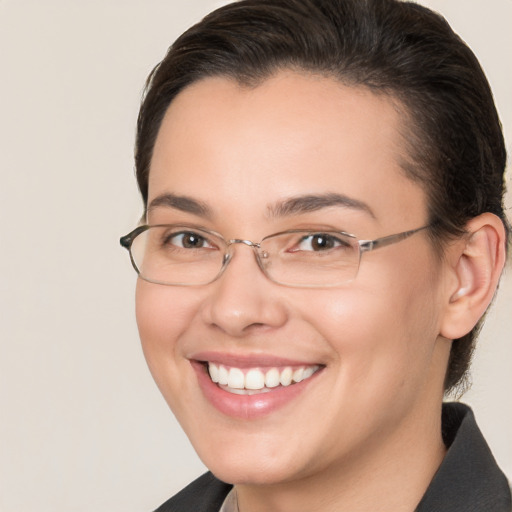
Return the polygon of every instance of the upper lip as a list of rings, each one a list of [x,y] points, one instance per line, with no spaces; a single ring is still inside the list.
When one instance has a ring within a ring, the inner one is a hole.
[[[203,362],[208,362],[240,368],[271,367],[296,366],[307,366],[320,365],[320,363],[313,361],[308,361],[286,358],[270,354],[242,354],[226,353],[214,351],[204,351],[190,355],[187,359]]]

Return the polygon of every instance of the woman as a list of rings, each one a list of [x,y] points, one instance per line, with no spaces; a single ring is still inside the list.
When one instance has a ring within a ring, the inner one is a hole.
[[[145,222],[122,240],[140,277],[137,284],[137,319],[144,352],[155,381],[204,463],[211,470],[161,507],[160,511],[448,511],[510,511],[510,491],[466,405],[441,403],[445,392],[463,384],[480,322],[496,290],[505,259],[508,227],[503,208],[503,176],[506,156],[501,129],[489,86],[475,57],[441,17],[420,6],[393,0],[246,0],[220,8],[180,37],[151,75],[139,116],[136,153],[137,178],[145,206]]]

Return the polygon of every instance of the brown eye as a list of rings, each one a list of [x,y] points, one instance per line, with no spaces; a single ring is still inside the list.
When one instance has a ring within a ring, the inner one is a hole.
[[[196,233],[192,232],[182,232],[180,233],[175,233],[167,237],[165,241],[165,245],[169,244],[186,249],[190,249],[211,248],[212,246],[206,238]]]
[[[202,237],[193,233],[187,233],[182,236],[182,243],[183,247],[188,248],[194,248],[203,247],[206,240]]]
[[[330,249],[335,246],[335,242],[334,238],[328,235],[320,234],[312,236],[311,245],[314,250],[321,250]]]
[[[311,251],[318,252],[325,251],[342,246],[348,245],[336,237],[327,233],[314,233],[303,237],[300,241],[297,247],[297,250],[304,251]]]

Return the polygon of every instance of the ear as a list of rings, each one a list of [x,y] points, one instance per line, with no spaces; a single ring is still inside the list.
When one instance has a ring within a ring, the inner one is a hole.
[[[506,241],[504,225],[500,218],[490,213],[484,213],[472,219],[466,226],[467,236],[462,240],[449,248],[447,258],[450,272],[453,277],[447,290],[446,297],[446,308],[442,318],[440,334],[446,338],[451,339],[460,338],[470,332],[484,314],[493,298],[504,266],[506,255],[505,245]]]

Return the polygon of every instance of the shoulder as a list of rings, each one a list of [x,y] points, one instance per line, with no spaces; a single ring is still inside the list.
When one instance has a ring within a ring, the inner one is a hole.
[[[511,512],[511,495],[508,481],[498,466],[491,452],[478,427],[471,409],[463,404],[457,403],[443,405],[443,437],[448,450],[446,456],[415,512]]]
[[[232,486],[221,481],[214,477],[212,473],[208,472],[201,476],[159,507],[155,512],[189,512],[193,510],[195,512],[218,512],[226,496],[232,488]]]

